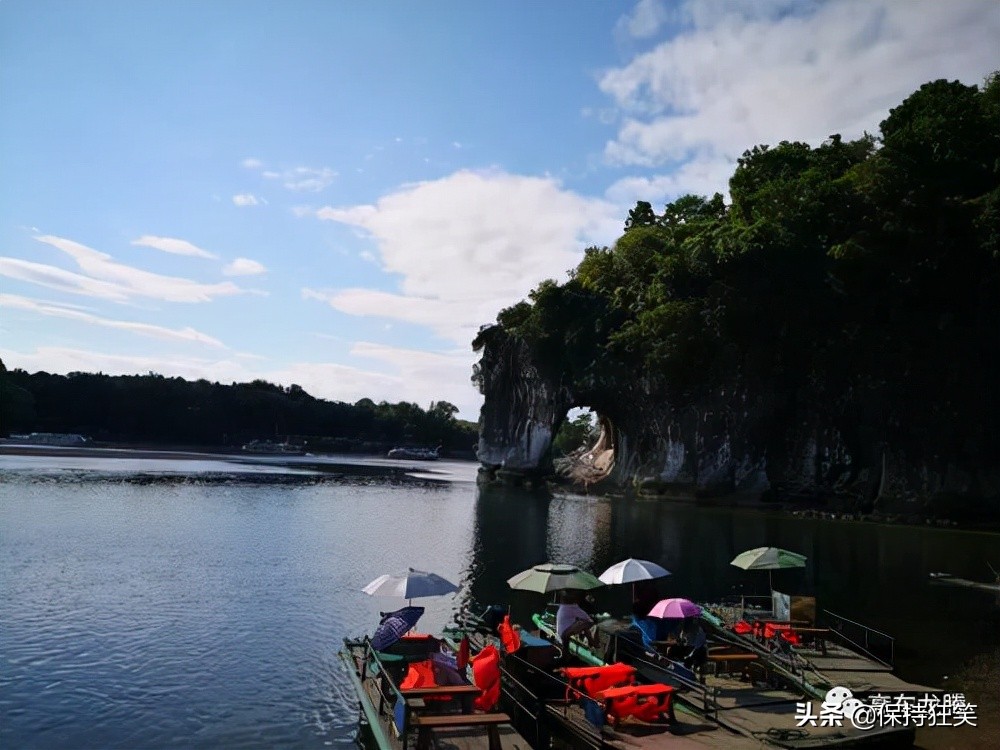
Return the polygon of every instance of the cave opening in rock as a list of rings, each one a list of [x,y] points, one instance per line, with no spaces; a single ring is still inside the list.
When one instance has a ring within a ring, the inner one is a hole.
[[[612,423],[607,417],[586,406],[570,409],[564,417],[553,441],[553,464],[557,472],[571,482],[584,487],[588,487],[601,481],[609,476],[614,467],[615,455],[614,432]]]

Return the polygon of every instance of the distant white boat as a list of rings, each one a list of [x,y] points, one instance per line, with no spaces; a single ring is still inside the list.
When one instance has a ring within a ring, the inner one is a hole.
[[[254,440],[242,446],[242,450],[247,453],[281,455],[304,455],[305,451],[303,447],[284,442],[280,443],[274,441],[260,440]]]
[[[26,441],[32,444],[58,446],[81,446],[85,445],[89,442],[87,437],[79,434],[34,432],[24,436],[12,436]]]
[[[388,458],[410,460],[439,460],[438,448],[431,449],[425,448],[414,448],[396,447],[389,451],[387,455]]]

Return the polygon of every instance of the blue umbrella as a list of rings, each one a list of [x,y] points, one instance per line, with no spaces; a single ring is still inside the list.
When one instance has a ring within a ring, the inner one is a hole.
[[[424,612],[426,608],[414,606],[407,606],[393,612],[384,613],[380,622],[371,640],[372,647],[376,650],[382,651],[395,643],[407,632],[413,628]]]

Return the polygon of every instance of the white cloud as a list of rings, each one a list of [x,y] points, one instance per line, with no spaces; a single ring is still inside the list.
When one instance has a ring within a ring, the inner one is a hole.
[[[129,243],[133,245],[149,247],[171,254],[198,257],[214,260],[217,256],[185,240],[145,235]]]
[[[619,205],[631,207],[639,200],[650,202],[656,211],[680,195],[688,193],[711,196],[715,192],[725,192],[725,187],[733,171],[733,163],[724,157],[705,155],[698,155],[672,172],[650,176],[635,176],[619,179],[606,190],[606,197]]]
[[[279,180],[286,189],[297,192],[320,192],[332,183],[339,173],[330,167],[320,167],[300,166],[283,169],[264,169],[263,161],[253,158],[243,160],[242,165],[246,168],[259,171],[262,177],[273,180]],[[242,206],[247,205],[257,205],[250,200],[258,200],[248,193],[233,197],[234,204]],[[247,202],[237,202],[238,199]]]
[[[605,155],[614,164],[677,169],[678,163],[699,162],[703,165],[687,173],[693,182],[678,183],[676,192],[724,190],[724,181],[706,190],[697,178],[723,160],[733,166],[737,157],[752,145],[798,139],[817,144],[837,132],[850,139],[875,130],[890,109],[926,81],[944,77],[976,85],[997,66],[996,41],[1000,36],[1000,16],[994,3],[963,0],[945,3],[935,0],[808,3],[781,1],[750,3],[690,1],[680,9],[687,22],[687,29],[622,67],[606,71],[599,84],[625,115],[616,138],[607,144]]]
[[[127,302],[130,297],[127,290],[118,285],[61,269],[56,267],[13,258],[0,257],[0,276],[31,283],[51,289],[118,302]]]
[[[235,205],[239,207],[256,206],[261,202],[253,194],[247,193],[243,193],[241,194],[233,195],[232,200]]]
[[[286,189],[298,192],[320,192],[331,184],[338,175],[336,171],[328,167],[317,168],[305,166],[300,166],[281,171],[271,170],[262,171],[261,175],[266,178],[281,181]]]
[[[670,16],[662,0],[639,0],[632,12],[622,18],[619,22],[619,28],[629,36],[637,38],[647,38],[653,36],[669,18]]]
[[[42,370],[53,373],[86,372],[101,372],[108,375],[127,375],[151,372],[193,380],[203,378],[221,383],[246,382],[262,376],[229,359],[161,357],[113,354],[66,347],[44,347],[36,347],[35,352],[14,352],[10,350],[3,351],[2,358],[8,366],[21,368],[30,372]]]
[[[45,316],[72,320],[91,325],[121,330],[143,336],[162,340],[201,344],[218,348],[225,348],[224,344],[215,338],[189,327],[174,329],[133,321],[126,321],[103,318],[84,311],[76,307],[38,300],[15,295],[0,294],[0,307],[19,310]]]
[[[236,276],[257,275],[265,273],[267,269],[261,263],[247,258],[237,258],[223,268],[223,273],[228,276]]]
[[[220,296],[228,296],[243,293],[242,289],[231,282],[205,284],[183,278],[161,275],[117,263],[108,255],[68,239],[43,234],[34,239],[56,248],[72,258],[83,273],[78,274],[55,267],[9,258],[0,258],[0,274],[63,291],[120,302],[140,297],[173,302],[206,302]]]
[[[425,325],[454,342],[467,346],[481,324],[492,322],[500,308],[514,303],[545,278],[565,279],[566,271],[576,265],[587,245],[608,243],[620,233],[620,211],[609,203],[568,192],[552,179],[513,175],[499,171],[483,172],[460,171],[442,179],[408,186],[379,200],[377,204],[317,210],[316,216],[366,230],[376,242],[383,270],[401,277],[399,293],[362,289],[310,291],[337,309],[357,315],[372,315]]]
[[[446,400],[459,407],[461,418],[477,420],[482,398],[471,383],[472,365],[475,359],[472,353],[438,353],[389,347],[367,342],[357,342],[349,353],[361,361],[371,360],[382,366],[383,372],[331,363],[297,363],[269,373],[276,382],[297,383],[312,395],[352,403],[364,398],[395,403],[401,401],[413,402],[426,409],[432,401]]]

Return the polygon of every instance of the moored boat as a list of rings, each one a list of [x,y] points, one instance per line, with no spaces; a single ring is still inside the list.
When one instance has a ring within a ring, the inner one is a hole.
[[[456,643],[462,636],[471,640],[474,651],[488,644],[495,645],[502,654],[501,667],[503,693],[501,707],[517,719],[522,734],[529,737],[536,748],[549,748],[553,739],[577,750],[622,750],[626,748],[644,748],[648,750],[745,750],[762,747],[761,741],[742,736],[705,719],[682,704],[675,704],[673,687],[661,683],[646,681],[634,668],[623,664],[596,666],[575,656],[564,656],[556,644],[536,634],[512,627],[500,607],[489,607],[486,616],[464,615],[458,628],[446,632]]]
[[[253,440],[241,446],[241,450],[246,453],[269,455],[305,455],[305,450],[302,446],[296,445],[286,442],[281,442],[266,440]]]
[[[593,649],[574,636],[570,641],[570,650],[589,664],[604,665],[617,661],[634,666],[643,679],[673,686],[676,701],[698,716],[745,738],[792,750],[820,747],[912,747],[916,731],[912,726],[860,727],[845,719],[827,726],[800,723],[802,707],[815,702],[817,709],[829,697],[828,692],[770,655],[767,651],[714,630],[709,635],[707,658],[692,680],[690,669],[663,653],[667,644],[645,643],[625,621],[603,616],[598,622],[599,646]],[[550,611],[534,615],[533,621],[546,636],[556,638],[554,613]]]
[[[387,452],[387,457],[392,459],[415,460],[431,461],[439,459],[439,448],[396,447]]]
[[[378,750],[405,750],[412,747],[422,750],[446,744],[455,750],[527,750],[528,742],[512,727],[509,715],[494,710],[495,698],[490,697],[490,689],[471,683],[457,664],[455,654],[442,649],[443,641],[429,635],[405,635],[389,645],[375,644],[370,638],[346,639],[340,655],[359,700],[363,721],[369,728]]]

